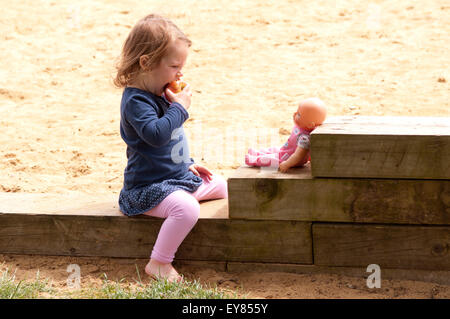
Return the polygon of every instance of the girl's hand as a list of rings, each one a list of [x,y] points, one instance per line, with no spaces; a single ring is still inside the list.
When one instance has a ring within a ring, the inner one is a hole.
[[[189,168],[189,170],[193,172],[196,175],[200,177],[201,174],[206,176],[206,178],[209,182],[212,178],[212,173],[205,167],[201,166],[197,164],[192,164]]]
[[[172,102],[176,102],[180,104],[187,110],[190,106],[192,93],[190,89],[190,85],[188,83],[185,88],[180,92],[178,94],[174,94],[169,88],[166,88],[164,93],[169,102],[174,103]]]

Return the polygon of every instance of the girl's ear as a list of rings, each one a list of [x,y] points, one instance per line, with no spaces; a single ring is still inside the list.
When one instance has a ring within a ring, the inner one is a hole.
[[[139,59],[139,64],[142,70],[147,71],[151,70],[148,64],[149,63],[149,59],[148,55],[142,55]]]

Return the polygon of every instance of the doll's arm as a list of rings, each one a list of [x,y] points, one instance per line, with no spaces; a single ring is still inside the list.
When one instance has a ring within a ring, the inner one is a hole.
[[[307,158],[308,150],[301,147],[297,147],[295,151],[286,161],[282,162],[279,166],[279,170],[284,173],[290,168],[299,165],[305,164],[307,160]]]

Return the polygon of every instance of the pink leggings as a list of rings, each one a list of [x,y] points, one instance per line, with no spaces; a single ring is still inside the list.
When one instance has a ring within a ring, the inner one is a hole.
[[[196,192],[190,193],[183,190],[177,190],[166,197],[162,202],[152,209],[144,213],[145,215],[162,218],[166,218],[162,225],[150,257],[158,261],[165,263],[171,263],[179,246],[197,222],[199,216],[200,208],[199,201],[214,199],[227,198],[227,182],[220,176],[213,174],[210,181],[206,180],[205,176],[201,175],[203,182]]]

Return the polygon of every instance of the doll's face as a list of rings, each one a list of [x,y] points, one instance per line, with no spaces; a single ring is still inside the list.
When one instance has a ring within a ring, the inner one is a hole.
[[[294,113],[294,121],[299,127],[304,129],[311,130],[322,124],[326,117],[326,108],[324,103],[320,99],[316,98],[310,98],[302,101],[299,105],[296,113]]]

